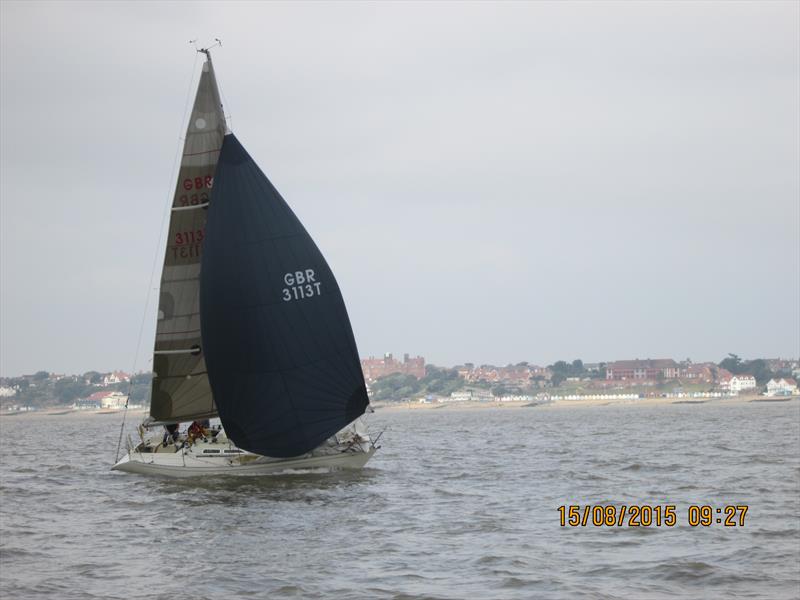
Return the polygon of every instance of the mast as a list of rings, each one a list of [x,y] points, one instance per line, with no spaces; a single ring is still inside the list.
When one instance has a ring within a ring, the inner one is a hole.
[[[174,422],[216,416],[216,408],[209,385],[201,339],[199,308],[199,279],[209,200],[220,150],[227,129],[209,48],[197,49],[206,56],[187,128],[180,167],[175,187],[160,287],[158,315],[153,356],[154,377],[151,394],[150,417],[158,422]]]

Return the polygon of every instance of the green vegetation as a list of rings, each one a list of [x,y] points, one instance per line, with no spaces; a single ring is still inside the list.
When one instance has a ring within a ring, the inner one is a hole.
[[[556,388],[548,389],[547,392],[553,395],[564,396],[577,395],[612,394],[621,393],[649,396],[680,391],[685,393],[704,392],[711,391],[714,386],[708,383],[690,383],[679,380],[666,380],[650,385],[644,383],[635,386],[628,383],[605,388],[592,387],[592,382],[580,381],[565,381]]]
[[[130,403],[144,403],[149,396],[151,373],[143,373],[132,376],[131,381],[105,386],[95,385],[103,382],[104,374],[92,370],[82,375],[74,375],[57,378],[45,371],[39,371],[35,375],[0,379],[0,385],[16,389],[17,393],[13,396],[0,398],[3,406],[12,405],[32,406],[39,408],[71,404],[92,394],[101,391],[130,393]]]
[[[736,354],[729,353],[728,357],[724,359],[719,363],[719,367],[727,370],[735,375],[744,374],[753,375],[758,385],[765,385],[771,378],[787,377],[791,377],[791,373],[787,371],[782,371],[774,372],[769,369],[765,360],[761,359],[747,360],[743,360]]]
[[[606,375],[606,367],[605,363],[600,363],[600,369],[590,371],[586,369],[581,359],[574,359],[571,364],[562,360],[548,366],[552,373],[551,384],[555,387],[557,387],[568,378],[580,378],[605,379]]]
[[[454,392],[466,389],[484,389],[497,397],[509,395],[534,395],[543,391],[541,385],[547,379],[541,375],[533,376],[529,383],[525,384],[508,381],[492,382],[480,380],[468,382],[458,375],[458,370],[426,365],[426,377],[418,381],[414,376],[402,374],[391,374],[380,378],[371,384],[373,399],[379,401],[404,400],[429,395],[448,396]],[[574,390],[581,389],[587,384],[576,381],[566,381],[571,378],[590,379],[605,379],[606,371],[605,363],[600,363],[599,369],[588,370],[580,358],[571,362],[559,361],[547,367],[552,373],[552,381],[543,385],[559,389],[550,391],[561,394],[569,394]],[[528,362],[519,362],[514,367],[523,368],[528,366]],[[463,366],[471,370],[476,367],[470,362]],[[493,369],[489,364],[481,367]]]
[[[427,365],[425,378],[419,379],[411,375],[397,373],[380,378],[371,385],[374,399],[380,401],[405,400],[431,395],[446,396],[463,389],[484,389],[496,396],[518,394],[534,395],[542,391],[542,385],[551,393],[561,395],[603,393],[585,379],[606,379],[606,363],[600,363],[598,369],[588,370],[580,358],[569,362],[560,360],[548,366],[553,378],[547,383],[542,375],[533,376],[528,385],[509,382],[465,381],[455,369]],[[130,393],[130,404],[145,404],[149,397],[152,374],[142,373],[132,376],[130,382],[102,386],[105,374],[92,370],[83,374],[57,377],[45,371],[39,371],[32,375],[0,379],[0,386],[14,388],[17,393],[13,396],[0,398],[1,406],[24,405],[42,408],[51,406],[68,405],[99,391]],[[754,376],[759,386],[765,385],[771,378],[791,377],[791,372],[779,370],[773,373],[764,359],[743,360],[735,354],[730,354],[717,365],[735,374],[749,374]],[[662,379],[651,385],[631,387],[623,386],[627,392],[648,394],[673,391],[679,388],[686,392],[705,391],[710,387],[708,383],[696,383]],[[515,365],[520,368],[529,366],[525,361]],[[475,366],[468,362],[465,367],[472,370]]]
[[[426,376],[419,380],[412,375],[395,373],[377,379],[371,386],[374,400],[405,400],[415,396],[421,396],[433,394],[443,396],[447,396],[465,386],[464,380],[460,377],[455,369],[440,368],[432,365],[426,365]]]
[[[152,373],[141,373],[132,376],[129,400],[129,404],[142,404],[149,403],[149,399],[152,376]]]

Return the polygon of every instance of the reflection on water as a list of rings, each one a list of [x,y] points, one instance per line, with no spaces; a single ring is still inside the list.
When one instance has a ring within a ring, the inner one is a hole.
[[[68,417],[29,416],[0,420],[2,462],[0,482],[0,596],[11,598],[173,598],[192,590],[192,597],[505,598],[798,597],[800,577],[800,402],[758,403],[736,406],[694,405],[378,412],[372,417],[376,428],[389,427],[381,449],[363,471],[173,480],[110,472],[120,421],[116,415]],[[677,504],[678,526],[671,528],[561,528],[556,507],[566,504],[647,504]],[[750,505],[745,527],[689,527],[685,514],[689,504]]]

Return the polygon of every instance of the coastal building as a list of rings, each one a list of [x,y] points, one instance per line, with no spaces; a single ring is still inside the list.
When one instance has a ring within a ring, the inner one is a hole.
[[[729,389],[732,393],[738,393],[743,391],[757,388],[756,378],[752,375],[746,374],[739,374],[731,377],[728,385]]]
[[[126,394],[116,391],[107,395],[101,399],[101,408],[106,409],[120,409],[124,408],[128,398]]]
[[[75,405],[78,409],[119,409],[124,408],[127,398],[126,394],[116,391],[101,391],[92,394],[86,398],[78,400]]]
[[[489,391],[481,389],[467,389],[451,393],[450,397],[443,397],[438,399],[438,402],[485,402],[492,401],[494,398]]]
[[[730,388],[730,381],[733,376],[731,372],[721,367],[716,370],[716,382],[718,387],[727,390]]]
[[[765,395],[768,396],[790,396],[798,393],[798,386],[796,381],[791,378],[783,378],[775,379],[773,378],[767,383]]]
[[[126,382],[130,380],[130,376],[122,371],[116,371],[106,375],[103,380],[103,385],[107,386],[109,385]]]
[[[764,360],[768,369],[776,373],[782,371],[787,372],[791,372],[799,367],[800,365],[797,360],[793,359],[775,358],[766,358]]]
[[[458,375],[463,379],[468,380],[469,375],[473,369],[473,365],[468,365],[466,366],[460,366],[456,368]]]
[[[78,399],[73,406],[78,410],[98,410],[102,407],[99,401],[89,399],[88,397],[83,399]]]
[[[420,379],[425,376],[425,361],[423,357],[419,356],[414,358],[410,358],[409,354],[404,354],[404,358],[402,362],[394,359],[391,353],[386,353],[383,358],[377,359],[373,357],[366,359],[361,359],[361,364],[365,379],[369,382],[374,381],[381,377],[395,373],[408,374]]]
[[[534,401],[532,397],[528,395],[506,395],[498,398],[494,398],[495,401],[504,402],[529,402]]]
[[[673,359],[652,359],[642,360],[636,359],[611,362],[607,364],[606,371],[606,379],[615,381],[638,380],[676,379],[679,375],[679,366]]]
[[[549,380],[552,374],[547,368],[521,363],[517,365],[507,365],[503,367],[498,367],[491,365],[482,365],[478,367],[467,365],[458,369],[458,374],[467,382],[503,383],[513,385],[524,386],[529,384],[534,379],[544,379]]]
[[[527,365],[508,365],[500,370],[500,381],[510,384],[525,385],[532,379],[531,367]]]
[[[29,405],[13,405],[7,406],[4,410],[8,413],[33,412],[37,410],[37,408],[33,406]]]
[[[543,379],[549,381],[552,376],[552,371],[546,367],[542,367],[534,365],[530,365],[529,368],[531,378],[538,378]]]
[[[715,379],[714,380],[715,365],[712,363],[691,363],[687,364],[681,364],[679,371],[679,378],[683,380],[689,380],[698,383],[713,383]]]

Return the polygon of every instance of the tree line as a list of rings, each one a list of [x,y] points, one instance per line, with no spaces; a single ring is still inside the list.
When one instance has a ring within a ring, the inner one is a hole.
[[[95,371],[91,371],[81,375],[75,375],[62,377],[56,380],[50,378],[50,374],[45,371],[40,371],[29,377],[4,378],[3,382],[4,386],[15,388],[18,392],[13,396],[4,398],[4,403],[25,405],[41,407],[50,405],[71,404],[80,399],[85,398],[98,391],[118,391],[124,393],[130,392],[130,403],[143,403],[149,395],[152,373],[142,373],[131,376],[130,382],[124,382],[101,387],[96,384],[101,384],[105,375]]]
[[[426,376],[418,380],[414,375],[398,373],[390,374],[380,378],[371,385],[374,400],[388,400],[408,398],[417,395],[424,395],[433,394],[447,396],[461,388],[465,382],[459,375],[457,370],[437,367],[429,364],[426,368]]]
[[[740,375],[745,374],[754,376],[758,385],[765,385],[770,379],[784,377],[791,377],[791,372],[787,370],[772,371],[764,359],[742,360],[737,354],[729,353],[727,357],[718,364],[719,367],[725,369],[735,375]]]

